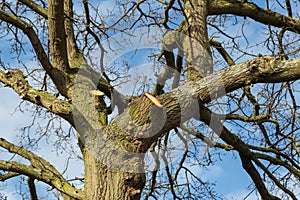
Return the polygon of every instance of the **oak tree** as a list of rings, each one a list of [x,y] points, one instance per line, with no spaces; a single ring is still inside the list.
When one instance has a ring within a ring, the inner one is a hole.
[[[31,131],[21,133],[23,140],[15,144],[1,137],[0,147],[14,156],[10,159],[0,159],[0,180],[4,181],[19,176],[26,177],[31,199],[38,199],[36,184],[41,181],[58,191],[63,199],[128,199],[224,199],[213,189],[213,184],[197,175],[194,168],[208,168],[225,154],[233,153],[241,162],[241,166],[251,178],[253,189],[262,200],[299,199],[300,162],[299,118],[300,40],[299,0],[287,0],[246,1],[238,0],[148,0],[130,1],[126,0],[106,1],[109,6],[97,1],[47,0],[1,1],[0,18],[1,61],[0,84],[15,91],[37,118],[49,120],[45,135],[50,134],[56,135],[59,144],[72,145],[79,148],[84,165],[84,177],[75,179],[83,184],[77,187],[73,180],[69,180],[52,164],[34,152],[34,145],[38,145],[40,136]],[[65,128],[49,129],[51,122],[71,125],[71,132],[65,132]],[[148,74],[143,76],[135,72],[140,62],[148,64],[141,69]],[[77,137],[77,144],[68,144],[67,137]],[[183,147],[175,160],[173,152],[179,145]],[[203,146],[206,150],[202,156]]]

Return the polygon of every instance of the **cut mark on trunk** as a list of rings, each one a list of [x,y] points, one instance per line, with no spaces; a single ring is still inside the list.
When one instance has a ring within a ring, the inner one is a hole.
[[[159,107],[163,107],[163,106],[157,98],[146,92],[144,92],[144,95],[150,100],[157,106]]]

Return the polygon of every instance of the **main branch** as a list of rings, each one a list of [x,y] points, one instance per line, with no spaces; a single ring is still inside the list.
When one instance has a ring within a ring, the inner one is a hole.
[[[1,82],[6,86],[10,87],[23,99],[35,104],[43,107],[49,111],[59,116],[60,116],[66,120],[71,124],[73,124],[72,108],[71,104],[67,101],[62,100],[50,94],[45,91],[37,90],[30,86],[24,74],[19,70],[15,69],[16,70],[9,71],[5,71],[5,72],[0,70],[0,82]]]

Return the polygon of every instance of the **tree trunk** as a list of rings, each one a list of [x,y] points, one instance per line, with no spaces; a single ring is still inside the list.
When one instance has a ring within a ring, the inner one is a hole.
[[[121,170],[111,168],[103,163],[95,157],[94,152],[85,150],[84,154],[85,158],[85,195],[85,199],[94,200],[139,200],[141,195],[142,190],[145,184],[145,173],[133,173],[125,172]],[[142,158],[135,158],[139,160],[140,167],[144,167]]]

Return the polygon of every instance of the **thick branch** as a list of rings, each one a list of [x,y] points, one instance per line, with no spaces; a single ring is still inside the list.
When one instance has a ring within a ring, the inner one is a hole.
[[[50,54],[51,52],[53,66],[56,68],[64,71],[67,72],[69,68],[68,62],[67,51],[67,46],[66,39],[64,13],[64,1],[50,0],[48,2],[48,22],[49,32],[50,50]]]
[[[19,0],[17,1],[21,2],[28,7],[40,15],[46,19],[48,18],[48,14],[47,10],[37,4],[31,0]]]
[[[183,47],[186,54],[186,58],[188,75],[187,80],[195,80],[201,77],[205,77],[208,74],[212,74],[213,70],[212,60],[207,30],[207,20],[206,20],[208,12],[208,0],[187,0],[184,4],[184,9],[186,20],[187,29],[187,33],[189,37],[186,37],[183,43]]]
[[[66,15],[65,22],[65,30],[66,34],[67,48],[69,63],[70,66],[78,67],[82,62],[83,57],[79,52],[78,47],[77,47],[74,35],[73,22],[73,5],[72,0],[66,0],[68,1],[64,1],[64,14]],[[18,0],[28,7],[46,19],[48,19],[48,11],[37,4],[30,0]],[[82,60],[78,60],[79,57]]]
[[[33,167],[37,169],[44,170],[48,170],[52,172],[54,174],[59,177],[62,177],[60,173],[55,169],[53,165],[52,165],[47,161],[33,153],[21,147],[15,145],[9,142],[2,138],[0,138],[0,146],[5,149],[12,153],[15,153],[19,155],[24,158],[28,159]]]
[[[56,97],[44,91],[37,90],[30,86],[24,74],[19,70],[15,69],[16,70],[8,71],[0,71],[0,82],[1,82],[5,85],[11,87],[21,98],[37,105],[41,106],[45,108],[49,111],[59,116],[60,116],[66,120],[71,124],[73,124],[72,109],[72,107],[70,103],[66,101],[59,99]]]
[[[282,15],[273,11],[261,8],[256,5],[252,3],[248,3],[244,1],[230,0],[212,0],[214,1],[210,1],[209,8],[209,15],[230,14],[232,14],[240,16],[246,16],[251,18],[256,21],[260,22],[267,25],[271,25],[277,27],[286,27],[288,30],[300,33],[300,21],[290,17]]]
[[[172,122],[178,121],[180,117],[183,121],[189,119],[193,114],[193,107],[185,116],[180,116],[180,112],[182,115],[184,109],[188,109],[195,102],[192,102],[191,98],[197,98],[202,104],[207,103],[227,93],[251,84],[260,83],[272,83],[290,81],[300,79],[300,58],[286,61],[280,61],[270,57],[259,57],[261,58],[256,58],[237,65],[234,65],[206,77],[198,81],[188,82],[181,86],[167,93],[160,95],[158,98],[166,109],[167,114],[170,118]],[[167,108],[173,104],[174,104],[171,99],[178,102],[178,100],[183,101],[179,113],[174,114],[174,110]],[[169,111],[173,115],[168,115]]]
[[[66,43],[67,41],[67,52],[69,64],[71,68],[79,68],[80,66],[84,61],[83,55],[80,52],[76,43],[75,37],[74,34],[73,21],[74,23],[73,3],[72,0],[65,0],[64,3],[64,12],[66,16],[65,21]]]
[[[25,175],[32,178],[40,180],[48,184],[53,186],[62,192],[72,197],[82,199],[82,191],[71,186],[55,168],[54,166],[47,161],[31,152],[23,148],[10,143],[4,139],[0,137],[0,146],[12,153],[15,153],[29,160],[31,164],[31,166],[24,165],[24,164],[13,161],[6,161],[0,160],[0,169],[6,171],[14,172]]]
[[[241,88],[250,84],[259,83],[283,82],[300,79],[300,59],[296,59],[285,61],[276,60],[270,57],[261,57],[236,65],[234,65],[218,72],[210,75],[198,81],[191,82],[187,82],[183,85],[159,96],[157,98],[163,106],[163,108],[155,108],[153,102],[142,96],[131,103],[128,110],[123,114],[116,118],[113,124],[111,124],[105,129],[110,135],[114,135],[116,123],[120,127],[122,127],[118,137],[126,137],[121,133],[132,130],[132,127],[127,130],[128,122],[128,117],[130,117],[134,124],[142,126],[143,124],[143,137],[147,137],[146,149],[159,137],[171,129],[175,128],[185,121],[191,118],[199,115],[199,110],[195,109],[198,104],[202,105],[210,102],[210,101],[226,94],[226,92],[231,92],[237,89]],[[151,134],[153,137],[148,138]]]
[[[0,169],[6,171],[17,172],[21,174],[25,175],[44,182],[54,187],[61,192],[78,199],[83,199],[83,193],[80,189],[76,189],[72,186],[65,180],[58,177],[52,173],[48,170],[45,171],[34,168],[35,167],[25,165],[18,162],[12,161],[6,161],[0,160]]]

